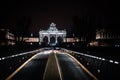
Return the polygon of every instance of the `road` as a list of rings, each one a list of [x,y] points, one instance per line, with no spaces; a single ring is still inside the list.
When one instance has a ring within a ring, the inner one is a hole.
[[[69,57],[71,56],[65,53],[59,54],[61,53],[57,54],[58,59],[61,66],[63,76],[63,80],[94,80],[97,78],[89,72],[81,63],[79,66],[79,62],[75,62],[77,61],[73,58],[71,57],[73,56]]]
[[[52,51],[54,50],[47,50],[36,54],[29,59],[23,64],[18,68],[10,75],[5,79],[8,80],[49,80],[47,79],[51,80],[55,80],[57,75],[59,79],[57,79],[57,80],[97,80],[98,79],[79,62],[73,57],[67,53],[56,50]],[[53,76],[51,79],[51,75]]]

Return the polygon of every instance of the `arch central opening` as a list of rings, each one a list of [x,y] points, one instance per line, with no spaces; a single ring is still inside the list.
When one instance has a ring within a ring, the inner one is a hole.
[[[51,37],[50,38],[50,44],[55,44],[56,40],[55,42],[55,37],[53,36]]]

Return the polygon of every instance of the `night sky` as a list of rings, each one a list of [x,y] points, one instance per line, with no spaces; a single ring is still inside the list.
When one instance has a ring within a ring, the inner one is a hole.
[[[87,17],[91,17],[94,19],[94,23],[97,25],[107,26],[111,24],[114,25],[114,24],[119,25],[120,23],[120,17],[119,6],[118,2],[110,2],[110,0],[101,0],[97,1],[93,0],[79,0],[79,2],[74,0],[74,1],[54,1],[43,1],[39,0],[39,1],[34,0],[32,1],[28,0],[24,1],[20,0],[13,1],[9,0],[10,1],[3,0],[5,1],[0,2],[0,28],[8,28],[12,29],[16,27],[15,25],[18,18],[22,17],[23,16],[29,17],[29,18],[31,21],[28,31],[37,34],[40,29],[46,29],[48,28],[50,23],[53,22],[55,22],[57,26],[58,29],[62,29],[65,28],[69,31],[71,28],[71,27],[73,24],[72,18],[75,16],[84,17],[89,16]]]

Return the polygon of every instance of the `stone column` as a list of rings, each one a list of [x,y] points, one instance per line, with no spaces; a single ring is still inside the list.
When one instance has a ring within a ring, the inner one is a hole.
[[[58,36],[56,34],[55,41],[56,39],[55,44],[59,42],[57,40]]]
[[[64,36],[63,41],[64,42],[66,42],[66,38]]]
[[[50,35],[47,35],[48,39],[48,45],[50,42]]]
[[[42,34],[40,32],[39,37],[39,43],[41,46],[42,38]]]

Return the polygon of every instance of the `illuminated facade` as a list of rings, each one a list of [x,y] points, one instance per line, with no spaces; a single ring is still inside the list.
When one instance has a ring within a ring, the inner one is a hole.
[[[96,37],[95,35],[96,39],[95,40],[90,42],[89,45],[92,46],[111,46],[120,47],[120,34],[111,29],[98,29],[100,30],[96,30]]]
[[[14,34],[9,31],[11,30],[7,29],[0,29],[0,46],[6,46],[15,45],[15,41]]]
[[[56,45],[58,43],[62,42],[66,42],[66,30],[59,30],[56,28],[56,24],[52,22],[50,25],[49,29],[47,30],[40,30],[39,33],[39,44],[43,43],[44,42],[50,45]]]
[[[113,33],[113,32],[108,30],[102,29],[101,30],[97,30],[96,33],[96,39],[120,39],[120,34]]]

